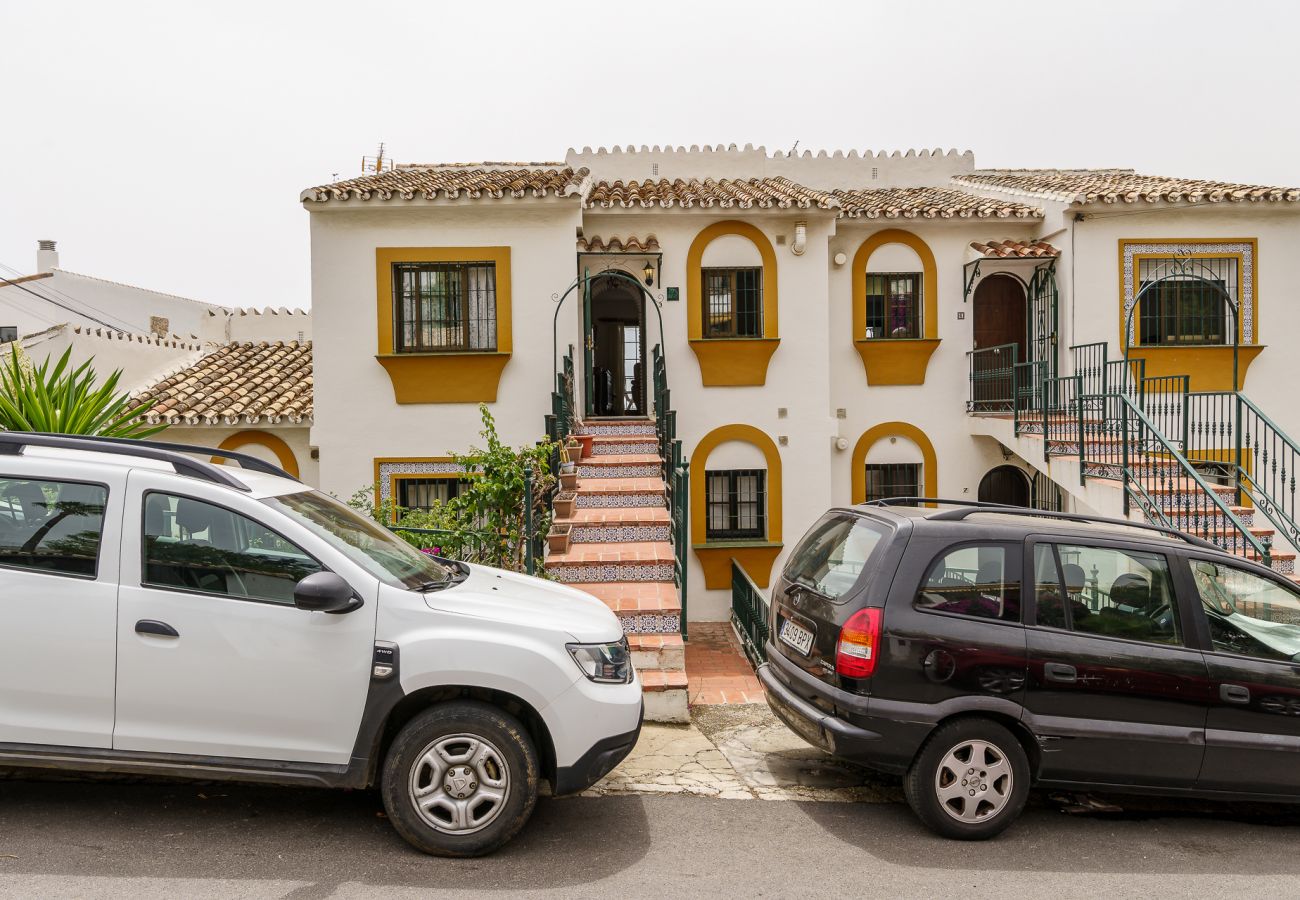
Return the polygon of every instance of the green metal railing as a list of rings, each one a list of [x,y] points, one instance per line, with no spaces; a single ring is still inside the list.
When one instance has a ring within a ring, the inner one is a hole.
[[[652,382],[656,435],[667,494],[666,499],[670,517],[670,532],[674,553],[674,580],[678,591],[681,608],[680,629],[684,640],[688,638],[687,612],[688,608],[688,574],[687,551],[690,544],[689,521],[690,492],[689,483],[689,464],[683,457],[682,442],[676,436],[676,412],[671,408],[665,359],[660,344],[652,348]]]
[[[1183,425],[1186,455],[1199,465],[1221,468],[1232,482],[1237,504],[1247,500],[1266,517],[1293,546],[1300,546],[1300,526],[1297,522],[1300,512],[1297,508],[1297,466],[1300,462],[1300,447],[1242,392],[1191,392],[1184,397]]]
[[[1018,360],[1018,348],[1016,344],[1006,344],[968,352],[969,380],[970,390],[967,405],[968,413],[1004,413],[1013,412],[1018,404],[1015,388],[1015,377]]]
[[[766,661],[766,645],[769,635],[770,609],[760,590],[733,557],[731,563],[732,623],[740,637],[744,651],[753,665],[757,666]]]

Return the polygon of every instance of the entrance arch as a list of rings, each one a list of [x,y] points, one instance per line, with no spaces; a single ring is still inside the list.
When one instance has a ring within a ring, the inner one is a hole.
[[[592,416],[646,416],[649,411],[646,399],[646,381],[645,294],[629,279],[601,273],[593,276],[590,285],[589,309],[586,313],[587,344],[590,349],[588,360],[591,367],[588,383],[592,386],[587,402],[587,413]]]
[[[1025,507],[1031,506],[1031,484],[1028,474],[1022,469],[1013,465],[1001,465],[990,470],[982,478],[978,488],[978,501],[989,502]]]
[[[975,289],[973,300],[973,350],[979,350],[1012,343],[1017,347],[1017,362],[1029,361],[1028,338],[1027,295],[1023,284],[1011,274],[997,273],[982,279]]]

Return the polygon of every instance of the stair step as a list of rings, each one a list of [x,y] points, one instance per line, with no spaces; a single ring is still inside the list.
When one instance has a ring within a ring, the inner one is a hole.
[[[603,582],[670,582],[674,579],[675,557],[672,546],[666,541],[645,542],[571,543],[567,551],[561,554],[548,554],[545,563],[547,573],[564,583],[588,585]]]
[[[650,670],[673,671],[685,671],[685,643],[680,633],[634,633],[627,636],[634,666],[639,672]]]
[[[584,459],[617,455],[652,455],[658,460],[659,446],[655,435],[594,435],[592,454]]]
[[[576,502],[577,510],[646,507],[666,507],[666,488],[661,477],[652,478],[590,478],[579,481]]]
[[[1193,520],[1199,516],[1204,517],[1216,527],[1220,527],[1228,524],[1227,519],[1216,509],[1207,509],[1203,507],[1162,507],[1162,512],[1173,521],[1181,521]],[[1254,508],[1230,505],[1229,509],[1243,524],[1249,527],[1253,525],[1255,513]]]
[[[578,428],[578,433],[596,436],[613,436],[652,435],[656,434],[655,421],[648,419],[622,419],[618,420],[604,420],[596,422],[585,422]]]
[[[669,513],[665,506],[654,507],[636,507],[577,509],[573,518],[554,520],[558,524],[570,525],[570,543],[666,542],[671,540],[671,527]]]
[[[677,588],[672,582],[606,582],[580,585],[582,590],[597,597],[616,614],[626,635],[680,636],[681,620],[681,606]]]
[[[662,463],[660,457],[652,452],[641,454],[615,454],[590,457],[579,462],[577,468],[579,479],[590,478],[651,478],[662,475]]]
[[[690,722],[687,681],[685,671],[646,670],[637,672],[642,681],[644,709],[644,719],[650,722],[684,724]]]

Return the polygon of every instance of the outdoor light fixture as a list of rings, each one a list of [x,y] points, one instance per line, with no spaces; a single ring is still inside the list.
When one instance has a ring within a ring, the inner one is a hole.
[[[651,262],[647,260],[643,269],[644,282],[647,287],[653,286],[654,280],[654,268]]]

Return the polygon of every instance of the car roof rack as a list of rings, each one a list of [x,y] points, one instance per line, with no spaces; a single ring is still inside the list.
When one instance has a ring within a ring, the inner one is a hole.
[[[197,478],[248,492],[250,488],[223,467],[208,461],[192,459],[189,453],[210,457],[215,456],[236,461],[243,468],[297,481],[301,480],[282,469],[248,454],[208,447],[157,441],[84,435],[75,435],[28,432],[0,431],[0,455],[18,455],[27,446],[79,450],[149,459],[170,463],[179,474]]]
[[[939,510],[926,516],[927,520],[942,521],[960,521],[973,514],[984,512],[1002,512],[1018,515],[1067,521],[1109,525],[1150,531],[1181,540],[1198,547],[1222,551],[1221,547],[1207,540],[1170,527],[1124,519],[1075,513],[1051,511],[982,501],[965,501],[918,497],[904,497],[873,501],[865,505],[886,506],[932,504],[948,506],[957,508]]]

